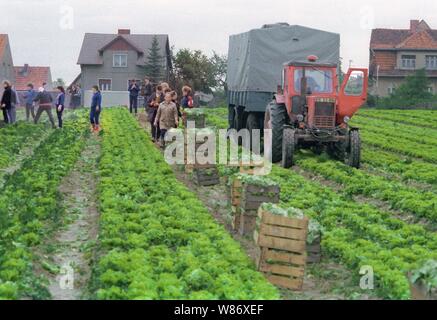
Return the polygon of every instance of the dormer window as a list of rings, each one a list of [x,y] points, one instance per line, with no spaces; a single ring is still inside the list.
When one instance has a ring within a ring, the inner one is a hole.
[[[402,69],[415,69],[416,67],[416,56],[414,55],[402,55]]]
[[[126,68],[128,65],[128,61],[127,63],[128,58],[128,54],[124,53],[117,53],[113,55],[113,67],[116,68]]]

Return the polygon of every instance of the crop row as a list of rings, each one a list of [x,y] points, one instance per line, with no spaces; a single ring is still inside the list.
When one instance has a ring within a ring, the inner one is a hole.
[[[381,170],[385,172],[394,173],[400,176],[403,181],[413,180],[424,183],[436,185],[437,183],[437,165],[435,164],[419,161],[414,161],[407,157],[390,152],[385,152],[381,150],[376,150],[366,146],[362,151],[362,161],[370,166]]]
[[[343,193],[349,195],[362,195],[384,201],[390,204],[393,209],[399,210],[405,213],[410,213],[420,217],[424,217],[433,222],[437,222],[437,197],[435,193],[422,191],[405,185],[399,182],[389,180],[381,176],[376,176],[354,168],[349,167],[340,162],[327,160],[322,157],[316,158],[312,157],[303,159],[298,161],[299,166],[304,169],[315,173],[327,179],[335,181],[343,186]]]
[[[198,198],[180,182],[176,178],[172,170],[133,117],[125,109],[112,109],[106,111],[104,121],[105,132],[103,136],[101,161],[99,165],[100,179],[98,188],[100,203],[99,259],[94,267],[92,291],[97,299],[279,299],[278,291],[259,273],[255,270],[253,264],[222,226],[219,226]]]
[[[332,257],[340,260],[358,273],[361,266],[371,266],[374,270],[376,280],[375,284],[381,296],[387,298],[399,298],[404,299],[409,297],[409,291],[408,282],[405,276],[406,272],[417,266],[422,261],[432,257],[437,257],[437,237],[434,233],[426,231],[421,225],[408,224],[370,205],[360,204],[339,195],[330,189],[314,181],[310,181],[291,170],[286,170],[274,165],[270,178],[278,182],[281,187],[281,204],[285,207],[294,207],[302,209],[309,215],[319,221],[325,229],[323,237],[323,249]]]
[[[0,299],[33,298],[37,299],[48,298],[49,294],[42,279],[35,275],[34,264],[36,258],[33,247],[40,244],[47,230],[48,225],[58,220],[63,211],[59,201],[60,195],[58,189],[63,177],[68,173],[78,159],[84,144],[84,136],[88,133],[86,118],[81,116],[80,119],[72,122],[67,121],[63,129],[53,132],[44,143],[35,149],[33,156],[25,161],[20,169],[6,178],[5,183],[0,193]]]
[[[437,129],[437,119],[431,116],[427,119],[420,119],[406,115],[400,112],[391,114],[382,113],[378,113],[372,110],[365,111],[367,112],[361,112],[353,118],[363,118],[363,117],[371,119],[376,119],[392,121],[396,121],[396,122],[419,127],[424,127],[433,129]]]
[[[423,145],[423,148],[432,147],[437,147],[437,130],[426,128],[420,128],[404,124],[397,123],[392,121],[372,119],[354,118],[353,124],[359,127],[363,131],[368,131],[380,134],[390,138],[397,139],[401,138],[415,143]]]
[[[31,124],[24,122],[20,122],[15,125],[7,126],[0,129],[0,170],[6,167],[12,163],[15,157],[20,151],[26,143],[30,141],[37,140],[38,136],[43,134],[44,130],[44,126]]]
[[[208,126],[217,128],[222,129],[228,128],[228,109],[226,108],[206,108],[202,110],[204,110],[206,117],[207,118]]]
[[[429,146],[419,145],[407,139],[387,137],[382,134],[370,131],[362,130],[361,135],[363,142],[367,145],[373,146],[384,150],[402,154],[413,157],[419,158],[431,163],[437,163],[437,147]]]
[[[433,119],[437,120],[437,110],[416,109],[406,110],[399,110],[393,109],[389,110],[375,109],[363,109],[359,111],[359,115],[380,115],[395,116],[393,117],[400,116],[406,116],[411,118],[415,118],[425,120]]]

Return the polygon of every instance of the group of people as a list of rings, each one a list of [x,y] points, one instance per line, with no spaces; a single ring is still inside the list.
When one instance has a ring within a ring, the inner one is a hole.
[[[34,88],[33,84],[28,84],[27,90],[24,94],[26,114],[26,120],[29,121],[31,116],[35,124],[37,124],[43,112],[47,113],[53,128],[56,127],[54,118],[52,112],[52,105],[55,104],[58,121],[58,127],[62,129],[63,122],[62,118],[65,105],[65,91],[63,87],[59,85],[56,89],[57,95],[54,100],[52,96],[45,88],[45,83],[36,91]],[[4,90],[0,104],[3,114],[4,122],[7,124],[12,124],[16,122],[16,108],[20,103],[18,94],[9,81],[6,79],[3,83]],[[38,109],[35,114],[35,107],[38,103]]]
[[[184,109],[194,107],[191,88],[187,86],[182,87],[182,97],[179,102],[177,92],[171,89],[168,83],[164,82],[159,84],[154,88],[149,79],[146,78],[141,88],[135,80],[131,81],[128,88],[130,97],[130,112],[137,114],[138,110],[138,96],[144,97],[144,107],[151,127],[152,141],[159,142],[164,146],[164,138],[168,130],[172,128],[177,128]],[[25,100],[26,120],[30,121],[31,116],[35,124],[37,124],[43,112],[47,113],[49,119],[53,128],[56,128],[55,121],[51,111],[54,104],[58,121],[57,127],[62,128],[63,124],[63,113],[65,109],[66,95],[65,89],[61,86],[56,87],[57,94],[54,100],[52,94],[46,90],[44,84],[36,91],[33,84],[28,84],[27,89],[23,96]],[[3,83],[4,89],[0,104],[2,110],[5,124],[16,123],[16,108],[19,104],[19,97],[9,81],[5,80]],[[102,96],[99,88],[96,84],[92,89],[93,93],[91,102],[90,115],[91,131],[100,131],[100,115],[102,107]],[[38,105],[37,111],[35,112],[36,105]]]
[[[52,111],[53,104],[57,115],[57,128],[63,128],[63,114],[65,109],[66,95],[65,89],[61,86],[56,87],[56,98],[53,98],[52,94],[45,89],[46,84],[44,83],[37,91],[35,89],[33,84],[28,84],[27,89],[23,96],[25,100],[26,121],[30,121],[31,116],[34,123],[37,124],[43,112],[47,113],[50,122],[53,128],[56,128],[55,121]],[[12,124],[16,122],[16,107],[20,104],[18,94],[9,81],[5,80],[3,83],[4,91],[0,103],[5,124]],[[90,121],[92,131],[100,131],[100,123],[99,121],[101,109],[102,99],[101,93],[98,86],[94,86],[90,112]],[[38,105],[37,111],[35,112],[36,105]]]
[[[151,128],[152,140],[156,142],[160,141],[162,148],[165,145],[164,138],[168,130],[179,127],[179,121],[182,116],[183,109],[194,107],[191,88],[187,86],[182,87],[182,99],[178,102],[178,95],[176,91],[171,89],[168,83],[164,82],[157,85],[154,90],[150,80],[146,78],[142,87],[140,89],[136,83],[137,82],[132,82],[129,87],[130,97],[130,113],[134,112],[137,113],[138,94],[142,95],[144,99],[144,106]]]

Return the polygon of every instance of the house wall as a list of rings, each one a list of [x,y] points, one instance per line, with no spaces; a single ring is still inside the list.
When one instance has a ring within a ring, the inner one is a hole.
[[[112,79],[112,91],[127,91],[129,79],[143,79],[145,75],[145,67],[137,66],[138,54],[135,50],[121,51],[108,50],[103,53],[103,65],[97,65],[93,66],[85,65],[81,66],[82,72],[81,81],[82,89],[89,90],[94,85],[98,84],[100,79]],[[113,67],[113,55],[116,53],[128,53],[128,67]]]
[[[371,89],[371,94],[380,96],[381,97],[386,97],[390,95],[389,92],[389,88],[393,88],[395,89],[399,87],[404,81],[404,78],[400,77],[396,78],[392,77],[380,77],[377,86],[375,82]],[[433,93],[437,95],[437,79],[433,78],[431,79],[430,80],[430,89],[431,87]]]
[[[436,55],[437,57],[437,51],[429,51],[425,52],[417,51],[399,51],[397,54],[397,69],[402,69],[402,56],[405,55],[415,55],[416,57],[416,69],[421,69],[426,68],[426,56],[429,55]]]
[[[128,106],[129,104],[129,95],[127,91],[106,91],[102,92],[102,107],[123,106]],[[90,107],[91,105],[92,98],[93,92],[90,90],[86,90],[84,93],[84,106],[86,107]]]
[[[0,62],[0,82],[7,80],[11,81],[13,84],[15,81],[15,75],[14,71],[12,55],[11,50],[9,43],[7,43],[6,46],[5,51],[3,55],[3,59]]]
[[[377,65],[378,66],[380,67],[380,71],[389,71],[395,69],[397,64],[397,57],[396,52],[388,51],[378,51],[374,53],[374,55],[371,60],[371,66],[374,66],[375,69]],[[376,69],[374,70],[370,70],[374,73],[376,73]]]

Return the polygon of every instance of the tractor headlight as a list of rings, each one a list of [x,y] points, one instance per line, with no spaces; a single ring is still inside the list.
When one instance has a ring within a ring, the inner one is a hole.
[[[350,117],[349,116],[345,116],[343,120],[344,122],[344,123],[348,124],[350,121]]]
[[[297,114],[297,118],[298,122],[303,122],[304,118],[304,116],[299,114],[298,116]]]

